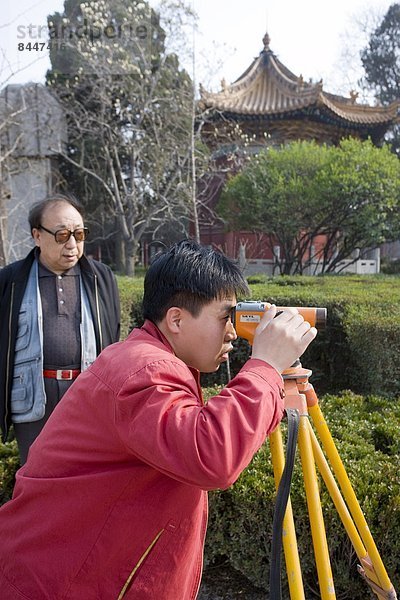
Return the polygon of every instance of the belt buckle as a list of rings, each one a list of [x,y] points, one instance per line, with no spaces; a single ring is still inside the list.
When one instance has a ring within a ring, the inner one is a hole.
[[[56,376],[57,380],[72,380],[72,370],[66,370],[62,369],[64,370],[57,370],[56,372]]]

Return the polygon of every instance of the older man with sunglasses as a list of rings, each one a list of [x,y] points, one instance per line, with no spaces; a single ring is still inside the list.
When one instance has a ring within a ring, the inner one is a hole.
[[[81,206],[71,195],[54,195],[32,207],[28,216],[35,247],[25,259],[13,263],[0,270],[0,419],[3,441],[7,439],[12,422],[20,453],[21,464],[25,463],[30,446],[38,435],[58,402],[79,374],[91,364],[103,348],[119,339],[120,312],[118,291],[115,278],[109,267],[86,257],[84,253],[84,243],[89,231],[84,225]]]

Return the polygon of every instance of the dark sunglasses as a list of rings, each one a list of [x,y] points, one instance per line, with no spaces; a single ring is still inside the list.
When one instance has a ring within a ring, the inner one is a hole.
[[[73,235],[77,243],[82,242],[88,237],[89,231],[87,227],[79,228],[75,229],[74,231],[66,229],[60,229],[55,232],[53,232],[41,225],[39,225],[38,229],[41,229],[54,236],[56,242],[60,244],[64,244],[70,239],[71,235]]]

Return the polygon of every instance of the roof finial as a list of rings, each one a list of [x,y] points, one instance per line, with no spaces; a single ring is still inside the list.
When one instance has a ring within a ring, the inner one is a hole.
[[[359,95],[359,93],[357,91],[353,90],[351,90],[349,94],[350,95],[350,99],[352,104],[355,104],[357,99]]]
[[[267,31],[263,38],[264,50],[267,51],[269,50],[270,38],[270,37]]]

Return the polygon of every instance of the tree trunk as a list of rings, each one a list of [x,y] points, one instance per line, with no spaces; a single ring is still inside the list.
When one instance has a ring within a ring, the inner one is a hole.
[[[125,273],[125,242],[120,232],[115,239],[115,245],[114,243],[115,253],[115,257],[116,271],[120,273]]]
[[[125,274],[128,276],[135,277],[135,269],[136,255],[137,243],[131,240],[127,240],[125,243]]]

